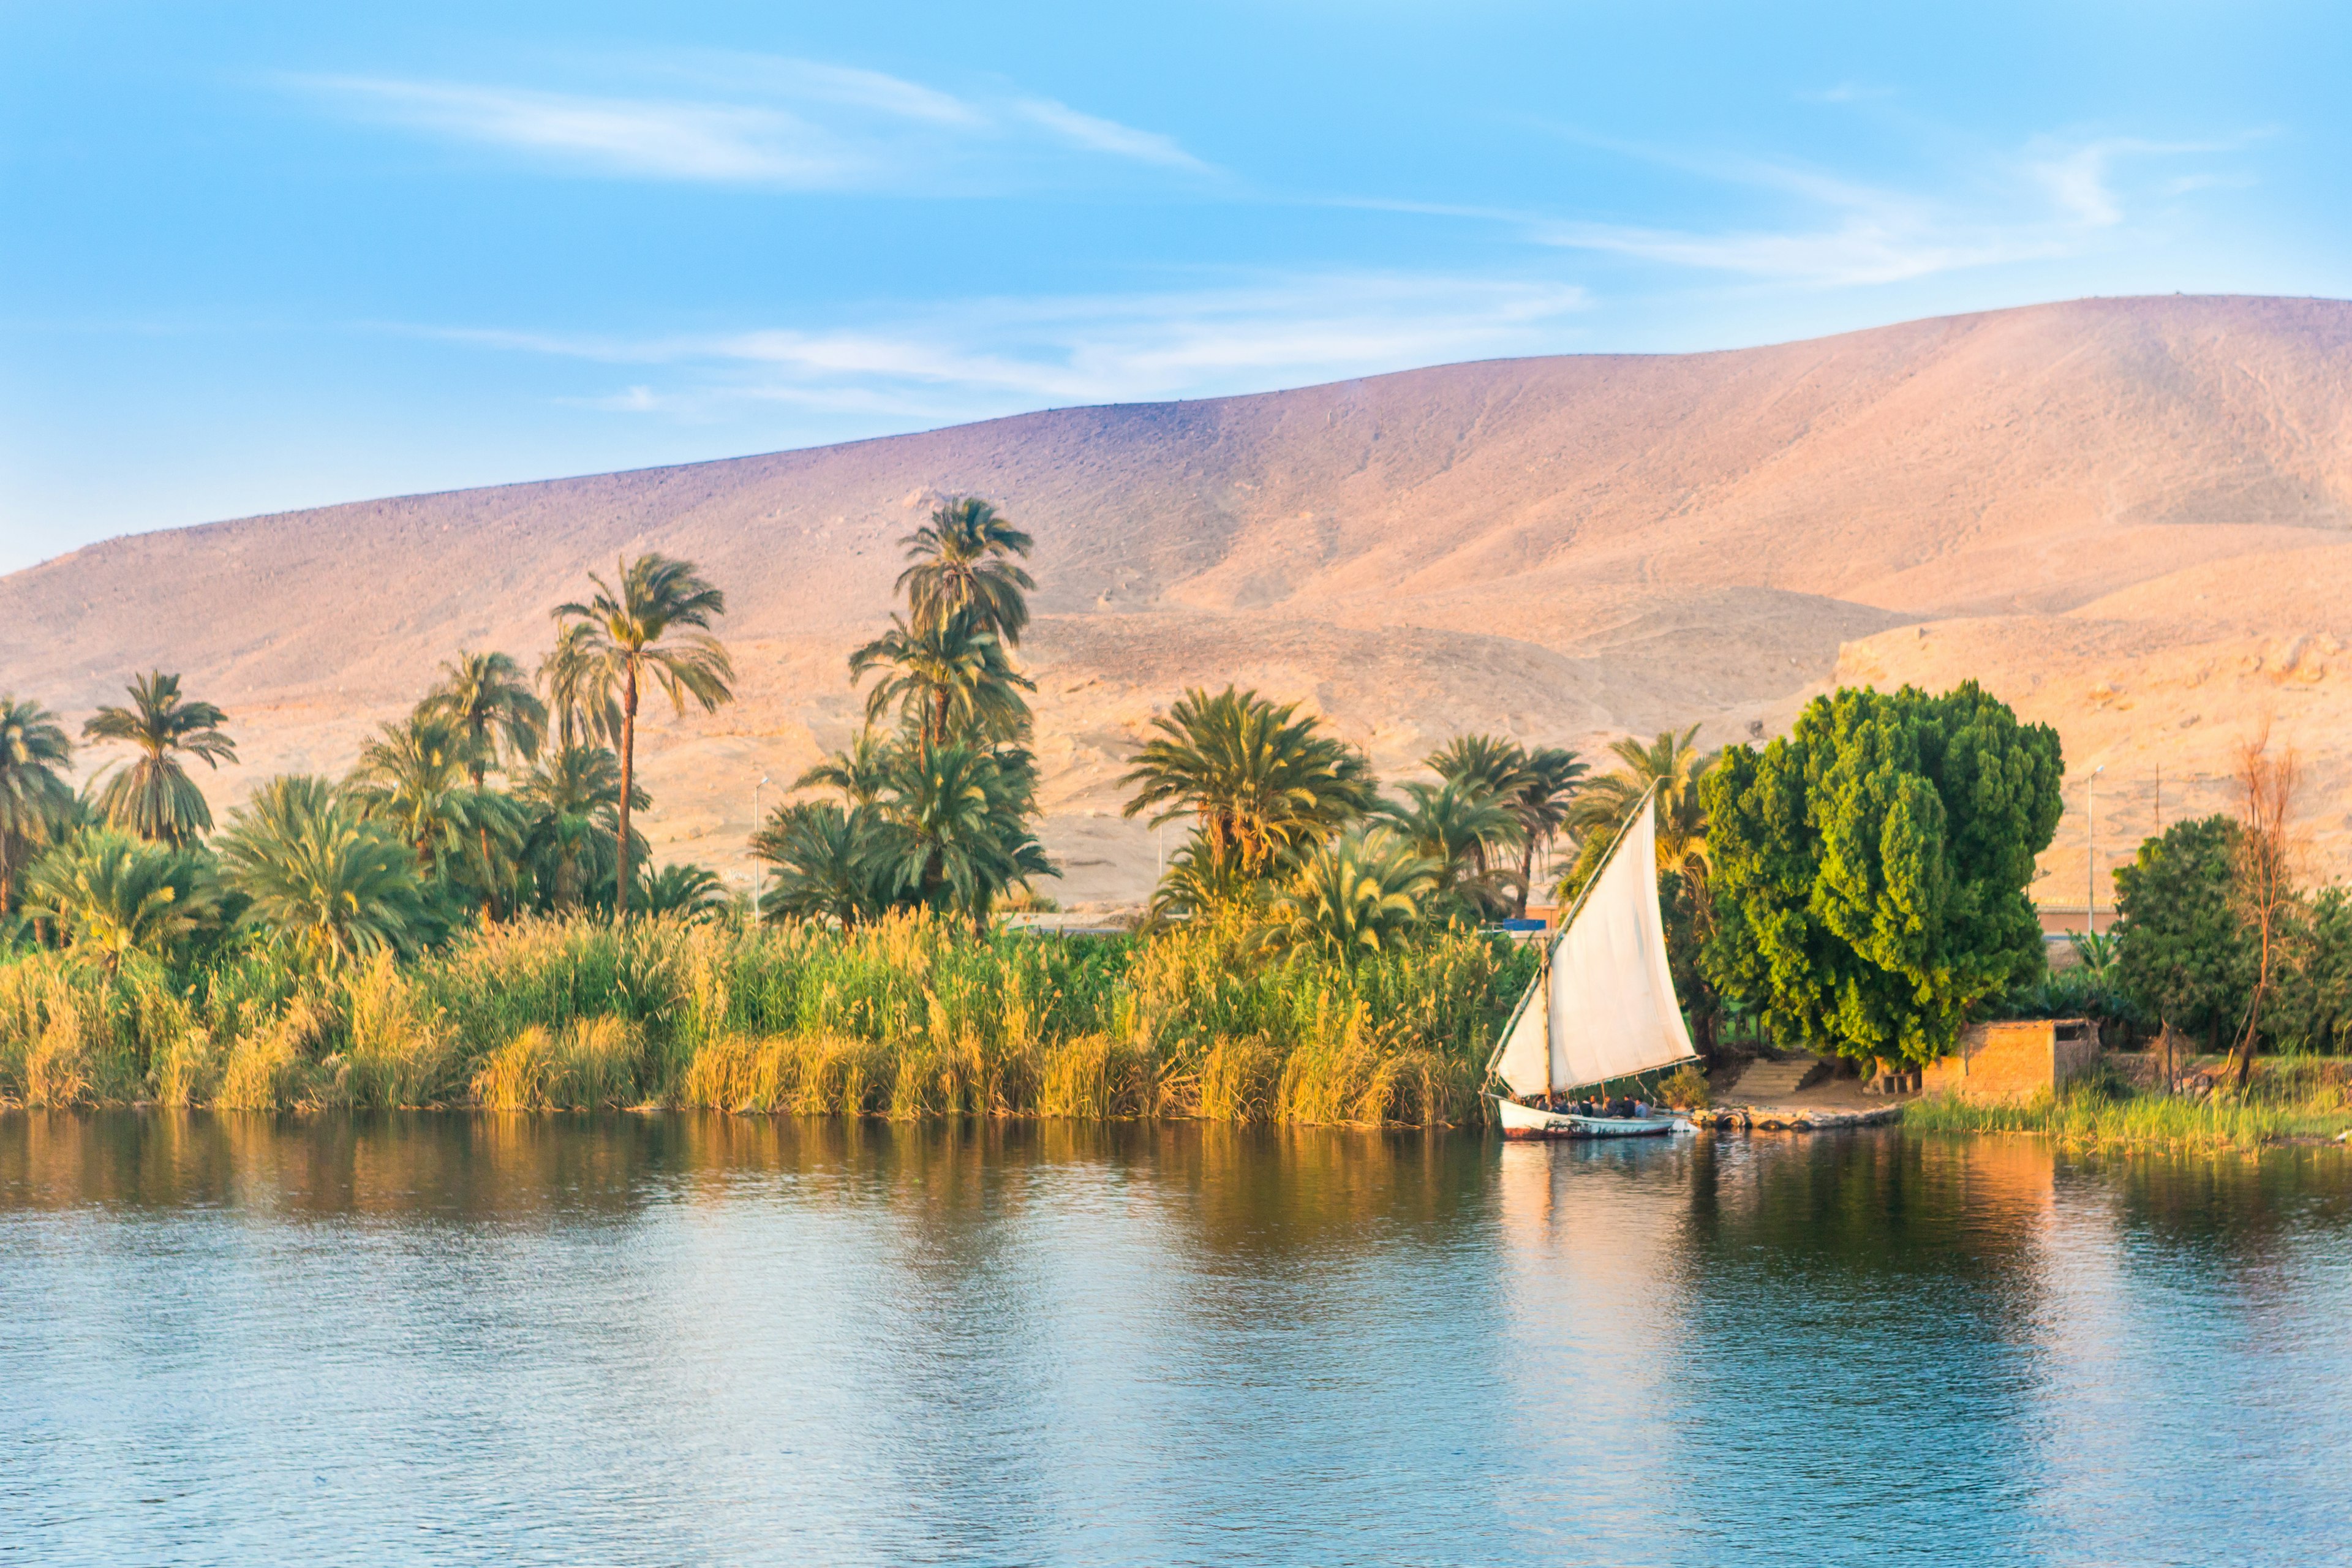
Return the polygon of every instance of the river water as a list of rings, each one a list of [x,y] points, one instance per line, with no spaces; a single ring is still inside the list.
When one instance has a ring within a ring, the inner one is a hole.
[[[0,1115],[0,1559],[49,1563],[2315,1563],[2352,1552],[2352,1169],[2334,1148],[2234,1159],[2071,1160],[2033,1141],[1876,1133],[1508,1146],[1480,1136],[1049,1124],[922,1126],[702,1117],[288,1119],[130,1112]]]

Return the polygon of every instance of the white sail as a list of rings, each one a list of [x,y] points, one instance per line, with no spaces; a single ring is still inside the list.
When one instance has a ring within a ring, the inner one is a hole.
[[[1540,1096],[1549,1092],[1549,1010],[1546,998],[1548,972],[1539,972],[1512,1018],[1491,1068],[1515,1095]]]
[[[1646,797],[1550,952],[1549,982],[1549,1081],[1560,1089],[1591,1085],[1689,1060],[1696,1057],[1672,982],[1658,899],[1654,806]]]

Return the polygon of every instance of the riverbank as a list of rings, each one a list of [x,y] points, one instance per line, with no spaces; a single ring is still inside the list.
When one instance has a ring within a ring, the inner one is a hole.
[[[262,1110],[473,1106],[514,1110],[662,1107],[866,1115],[1185,1116],[1241,1122],[1443,1124],[1475,1119],[1479,1072],[1495,1031],[1528,981],[1535,955],[1499,940],[1449,929],[1351,965],[1260,952],[1239,926],[1208,923],[1139,936],[1065,938],[999,931],[976,938],[962,922],[908,914],[845,931],[802,922],[761,929],[666,921],[524,921],[467,932],[445,951],[403,965],[387,958],[335,974],[297,970],[266,950],[237,950],[183,972],[133,962],[116,973],[44,952],[0,959],[0,1099],[28,1106],[172,1105]]]
[[[2334,1142],[2352,1130],[2352,1085],[2347,1085],[2347,1064],[2331,1059],[2262,1060],[2244,1096],[2218,1089],[2200,1094],[2176,1094],[2140,1085],[2126,1069],[2114,1066],[2058,1093],[2011,1102],[1973,1102],[1941,1094],[1923,1097],[1905,1106],[1902,1124],[1908,1130],[1929,1131],[2021,1132],[2046,1135],[2065,1145],[2088,1148],[2145,1148],[2205,1152],[2247,1150],[2274,1144]]]

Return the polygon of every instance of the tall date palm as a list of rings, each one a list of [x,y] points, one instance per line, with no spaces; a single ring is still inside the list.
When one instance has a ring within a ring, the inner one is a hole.
[[[202,791],[190,779],[181,758],[194,757],[213,767],[237,761],[233,742],[222,728],[227,717],[211,702],[182,699],[179,675],[152,671],[127,687],[131,705],[103,707],[83,725],[85,740],[128,742],[138,754],[109,775],[97,797],[96,809],[106,824],[145,839],[181,848],[212,827],[213,820]]]
[[[465,740],[467,767],[477,795],[484,792],[486,773],[503,760],[528,762],[535,758],[545,730],[547,711],[524,678],[520,665],[506,653],[461,650],[457,661],[442,665],[442,679],[419,706],[419,713],[449,721]],[[479,861],[487,868],[492,859],[487,824],[478,824]],[[491,913],[498,913],[496,898],[491,899]]]
[[[855,650],[849,662],[854,681],[878,668],[887,671],[868,694],[866,717],[870,726],[895,704],[919,743],[934,747],[973,737],[991,742],[1014,742],[1027,736],[1031,715],[1020,692],[1035,690],[1034,684],[1013,666],[999,637],[960,611],[940,621],[908,620],[894,616],[890,631]]]
[[[906,594],[917,626],[936,626],[960,615],[969,616],[976,629],[992,633],[1008,647],[1017,647],[1029,617],[1025,596],[1036,584],[1012,558],[1028,556],[1034,542],[979,497],[952,498],[933,510],[928,523],[899,542],[912,563],[901,574],[895,586]]]
[[[71,763],[71,745],[65,730],[55,715],[38,703],[0,694],[0,920],[13,908],[15,874],[18,858],[34,846],[47,840],[55,825],[72,808],[74,796],[61,772]]]
[[[268,781],[235,812],[217,843],[226,881],[251,900],[252,913],[299,955],[322,967],[336,968],[382,951],[407,952],[421,940],[427,915],[411,854],[385,824],[371,819],[320,778],[289,774]]]
[[[635,730],[644,689],[649,682],[667,695],[681,716],[689,698],[708,712],[732,700],[734,673],[728,653],[709,629],[713,620],[725,613],[725,595],[698,575],[691,563],[650,552],[621,564],[614,583],[591,575],[597,592],[586,601],[562,604],[554,612],[560,621],[580,628],[574,651],[591,678],[583,689],[619,694],[621,775],[616,835],[616,916],[625,917],[634,877],[630,858],[630,820],[635,792]]]
[[[1151,826],[1191,815],[1203,847],[1216,859],[1231,858],[1252,876],[1263,875],[1278,858],[1363,816],[1375,805],[1374,786],[1363,753],[1322,731],[1316,718],[1297,716],[1297,704],[1276,705],[1255,692],[1228,688],[1214,697],[1192,688],[1152,725],[1160,733],[1140,747],[1120,784],[1137,789],[1123,813],[1129,817],[1160,807]]]

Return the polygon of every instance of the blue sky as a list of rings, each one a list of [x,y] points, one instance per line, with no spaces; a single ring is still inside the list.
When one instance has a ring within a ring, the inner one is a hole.
[[[1612,5],[1483,4],[844,5],[143,5],[0,2],[0,571],[123,531],[371,496],[773,450],[1053,405],[1249,391],[1465,358],[1580,351],[1680,351],[1773,341],[1936,313],[2084,295],[2160,291],[2348,294],[2347,10],[2293,5]]]

